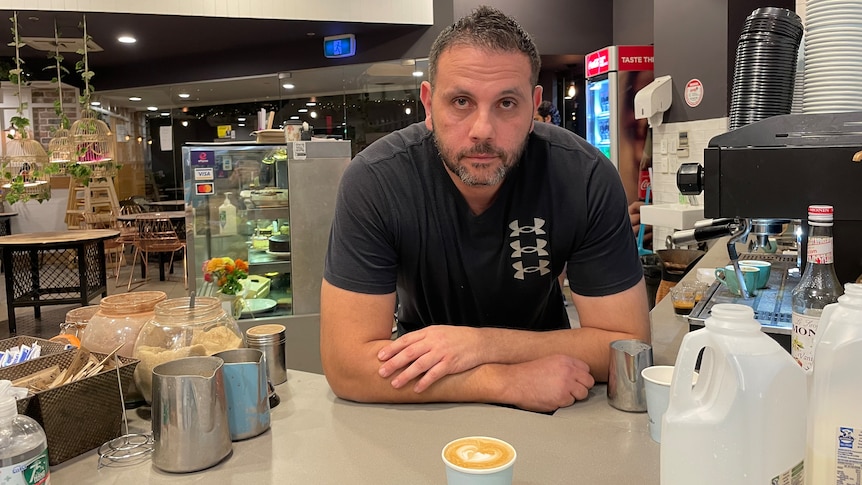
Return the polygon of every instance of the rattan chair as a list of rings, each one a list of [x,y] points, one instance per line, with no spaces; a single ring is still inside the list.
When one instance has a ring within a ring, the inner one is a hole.
[[[121,236],[103,241],[106,260],[106,268],[111,268],[115,269],[115,276],[118,280],[120,269],[125,262],[124,253],[124,244],[121,240],[122,232],[121,230]],[[111,229],[120,230],[120,225],[116,215],[112,212],[103,212],[99,213],[89,212],[82,212],[82,224],[84,229]]]
[[[139,254],[141,255],[145,278],[144,282],[148,281],[149,273],[147,266],[149,254],[154,253],[171,253],[169,267],[172,267],[175,254],[178,250],[183,250],[183,279],[185,288],[188,289],[187,272],[187,266],[186,243],[178,237],[176,230],[169,219],[153,217],[141,217],[136,222],[137,233],[133,242],[135,249],[132,262],[134,267]],[[134,269],[130,276],[127,290],[131,290],[131,286],[134,276]]]

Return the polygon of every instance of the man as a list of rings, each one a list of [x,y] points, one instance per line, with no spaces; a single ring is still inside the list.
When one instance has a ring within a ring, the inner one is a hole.
[[[338,397],[363,402],[486,402],[507,404],[530,410],[551,411],[586,398],[595,380],[607,380],[608,344],[615,339],[650,339],[645,286],[619,177],[610,162],[576,135],[553,125],[532,122],[543,91],[537,84],[540,60],[532,40],[514,21],[490,7],[481,7],[440,34],[431,49],[429,81],[422,83],[420,94],[427,120],[381,138],[356,157],[345,172],[338,196],[321,291],[321,349],[323,368],[330,385]],[[571,329],[556,278],[565,264],[581,326]],[[399,339],[390,341],[397,290]]]

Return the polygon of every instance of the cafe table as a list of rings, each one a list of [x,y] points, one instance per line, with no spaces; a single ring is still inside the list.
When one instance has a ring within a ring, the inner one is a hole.
[[[9,331],[11,335],[16,335],[15,308],[34,307],[34,317],[41,318],[41,306],[78,303],[85,307],[97,295],[107,296],[107,292],[104,241],[119,235],[119,231],[108,229],[16,234],[0,237],[0,247],[5,274],[6,297]]]
[[[605,385],[595,385],[587,399],[550,415],[485,404],[359,404],[335,398],[323,375],[289,370],[287,382],[275,388],[282,402],[273,409],[271,429],[257,437],[233,443],[233,453],[214,467],[195,473],[175,474],[160,471],[148,460],[123,466],[98,467],[99,458],[94,450],[51,468],[51,482],[76,485],[145,483],[150,484],[358,484],[446,484],[445,471],[441,456],[443,445],[456,438],[471,435],[492,436],[506,440],[517,449],[513,485],[591,484],[627,484],[650,485],[659,483],[659,445],[649,438],[647,414],[618,411],[607,403]],[[137,418],[136,410],[129,410],[131,428],[145,429],[150,422]]]

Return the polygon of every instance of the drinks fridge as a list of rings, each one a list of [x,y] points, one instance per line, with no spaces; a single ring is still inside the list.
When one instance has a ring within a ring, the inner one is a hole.
[[[585,58],[586,72],[586,99],[587,141],[601,150],[620,172],[629,203],[638,199],[638,192],[640,165],[646,145],[648,127],[646,119],[636,121],[634,113],[634,95],[653,80],[653,46],[610,46],[588,54]]]

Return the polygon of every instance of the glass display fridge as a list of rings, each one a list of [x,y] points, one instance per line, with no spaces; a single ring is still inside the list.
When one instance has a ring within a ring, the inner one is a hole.
[[[646,135],[648,129],[647,120],[635,120],[634,97],[637,91],[648,85],[653,79],[653,46],[610,46],[588,54],[585,58],[586,72],[586,105],[587,141],[605,154],[620,172],[629,202],[637,199],[641,161],[644,154]]]
[[[217,289],[203,283],[203,264],[212,258],[227,257],[248,261],[249,277],[241,281],[243,285],[241,295],[244,301],[239,323],[242,328],[252,326],[243,322],[247,320],[259,325],[261,320],[319,313],[319,296],[322,271],[337,187],[342,173],[350,159],[350,141],[322,140],[272,144],[244,143],[193,143],[183,147],[184,190],[187,207],[187,237],[190,290],[197,290],[197,294],[213,293]]]

